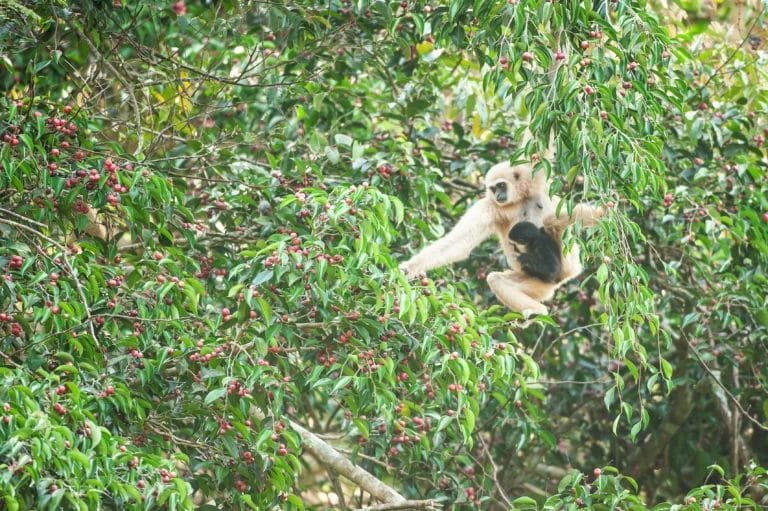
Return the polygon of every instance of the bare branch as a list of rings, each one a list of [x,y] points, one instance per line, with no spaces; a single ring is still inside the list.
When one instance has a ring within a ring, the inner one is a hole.
[[[359,508],[355,511],[387,511],[410,510],[418,510],[422,509],[427,510],[437,510],[441,509],[440,504],[433,500],[410,500],[399,503],[391,504],[383,504]]]
[[[302,447],[317,459],[319,463],[325,467],[357,484],[360,488],[382,502],[392,504],[401,504],[409,502],[393,488],[360,467],[354,465],[345,457],[330,445],[313,433],[293,421],[288,420],[290,427],[302,438]],[[252,407],[251,411],[259,420],[263,420],[265,416],[263,412],[256,407]],[[381,509],[407,509],[414,508],[414,506],[398,507]],[[422,505],[421,507],[415,507],[415,509],[430,509]]]
[[[320,463],[357,484],[363,489],[382,502],[394,504],[408,502],[398,492],[363,469],[354,465],[327,443],[322,440],[318,436],[290,420],[290,427],[301,436],[303,447],[317,458]],[[392,509],[409,509],[405,508],[389,508]]]

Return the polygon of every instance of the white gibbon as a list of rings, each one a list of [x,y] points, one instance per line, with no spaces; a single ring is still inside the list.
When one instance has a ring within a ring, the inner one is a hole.
[[[443,237],[429,245],[399,267],[411,278],[429,270],[466,259],[474,248],[491,235],[496,233],[511,270],[490,273],[487,278],[488,284],[499,300],[510,309],[525,314],[547,314],[547,308],[539,302],[551,298],[555,289],[564,282],[577,276],[582,270],[576,244],[562,259],[562,266],[558,283],[546,283],[530,276],[521,270],[514,244],[508,235],[515,224],[527,221],[555,233],[554,239],[560,241],[564,228],[577,221],[586,226],[593,226],[604,214],[606,209],[582,203],[575,206],[571,214],[567,214],[565,206],[557,213],[560,197],[549,195],[549,183],[544,172],[533,173],[532,166],[527,164],[512,165],[502,161],[491,168],[485,178],[486,195],[470,207],[451,231]]]

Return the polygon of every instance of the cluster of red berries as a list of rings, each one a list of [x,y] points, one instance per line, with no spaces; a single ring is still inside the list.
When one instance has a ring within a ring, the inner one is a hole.
[[[168,483],[173,479],[177,477],[177,473],[175,472],[169,472],[169,471],[165,469],[161,469],[160,468],[159,473],[161,477],[161,481],[164,483]]]
[[[201,356],[199,352],[190,354],[188,358],[190,362],[194,362],[207,363],[212,360],[217,358],[223,353],[227,346],[226,344],[215,347],[214,351],[207,354]],[[202,347],[202,340],[198,342],[198,348]]]
[[[385,179],[389,179],[391,176],[393,171],[392,167],[388,164],[383,164],[379,165],[377,170],[380,176]]]
[[[22,336],[22,327],[19,323],[15,322],[11,324],[11,335],[18,337]]]
[[[200,263],[200,270],[194,276],[200,279],[204,279],[209,277],[210,273],[213,269],[214,258],[208,256],[203,255],[196,257]]]
[[[269,269],[274,267],[278,265],[280,261],[280,258],[277,251],[273,251],[271,255],[267,257],[264,263],[265,267]]]
[[[237,380],[233,380],[227,387],[227,394],[230,395],[237,393],[241,398],[250,394],[249,390],[245,387]]]
[[[431,382],[431,379],[429,375],[425,373],[422,377],[424,384],[424,389],[426,390],[427,396],[430,399],[434,399],[435,395],[434,388]]]
[[[228,421],[222,418],[218,420],[219,424],[219,432],[220,434],[224,434],[232,429],[234,427]]]
[[[335,363],[337,359],[334,355],[328,355],[327,357],[325,353],[319,353],[317,356],[318,363],[322,364],[326,369],[331,367],[331,365]]]
[[[106,389],[98,394],[98,397],[103,398],[108,397],[114,395],[115,391],[114,387],[112,385],[108,385]]]
[[[10,145],[11,147],[15,147],[19,145],[19,140],[16,135],[18,132],[18,128],[12,125],[7,128],[7,132],[3,134],[2,140],[6,143]]]
[[[185,1],[183,0],[178,0],[172,4],[172,9],[177,16],[183,16],[187,14],[187,10],[186,8]]]
[[[361,371],[365,373],[372,373],[376,371],[379,366],[374,359],[374,354],[373,350],[369,350],[360,353],[359,362]]]
[[[9,262],[9,268],[12,270],[16,270],[21,269],[23,263],[23,259],[21,256],[17,255],[12,255]]]
[[[57,117],[49,117],[45,122],[47,128],[50,130],[59,132],[65,135],[72,136],[76,135],[77,131],[77,126],[73,122]],[[70,113],[72,108],[69,104],[63,108],[65,113]]]
[[[81,199],[78,199],[75,203],[73,207],[76,212],[83,214],[87,214],[90,210],[90,206]],[[69,178],[67,181],[69,182]]]
[[[338,254],[331,256],[327,254],[321,253],[316,255],[316,259],[319,260],[325,259],[329,263],[333,265],[336,264],[340,264],[344,262],[344,255]]]
[[[462,333],[463,330],[461,326],[457,323],[453,323],[449,328],[449,333],[447,334],[447,338],[449,341],[453,341],[455,339],[455,335],[458,334]]]

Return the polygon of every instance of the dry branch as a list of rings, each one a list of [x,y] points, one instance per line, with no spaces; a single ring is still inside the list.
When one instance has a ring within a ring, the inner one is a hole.
[[[317,459],[319,463],[325,467],[357,484],[361,489],[387,505],[404,505],[409,502],[393,488],[375,477],[362,468],[354,465],[342,454],[315,434],[293,421],[288,420],[290,427],[301,437],[303,448]],[[416,507],[412,505],[404,507],[387,507],[379,509],[431,509],[423,505]],[[261,421],[266,417],[258,408],[252,408],[253,415]],[[433,502],[431,501],[409,501],[413,502]],[[365,508],[373,510],[378,508]]]
[[[432,500],[410,500],[399,503],[391,504],[383,504],[365,507],[357,509],[356,511],[387,511],[410,510],[436,510],[440,509],[439,504]]]
[[[349,460],[316,435],[291,420],[289,426],[301,436],[303,447],[315,457],[321,464],[355,483],[378,500],[387,503],[397,504],[407,502],[405,498],[394,489],[375,477],[365,470],[352,464]],[[387,508],[391,509],[408,509],[406,508]]]

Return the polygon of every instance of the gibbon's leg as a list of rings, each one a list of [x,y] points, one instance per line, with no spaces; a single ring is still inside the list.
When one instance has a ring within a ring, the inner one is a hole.
[[[492,272],[487,277],[487,281],[491,289],[500,301],[511,310],[522,313],[526,317],[535,314],[545,315],[548,311],[547,307],[527,294],[526,291],[533,291],[534,292],[544,286],[554,288],[554,284],[547,284],[536,279],[527,276],[520,272],[508,271],[503,272]]]
[[[489,198],[484,198],[470,207],[452,230],[442,238],[429,245],[416,255],[399,266],[410,278],[422,272],[466,259],[474,248],[493,233],[493,213]]]
[[[583,267],[580,262],[580,250],[578,245],[574,244],[569,252],[563,255],[562,262],[562,269],[560,275],[560,279],[557,284],[558,287],[568,281],[580,275],[583,271]]]

